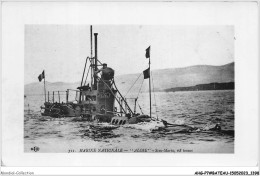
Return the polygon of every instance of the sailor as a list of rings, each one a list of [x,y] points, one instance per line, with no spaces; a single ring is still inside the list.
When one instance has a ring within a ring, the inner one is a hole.
[[[105,63],[104,63],[102,68],[96,71],[95,70],[95,74],[99,74],[97,73],[102,72],[101,79],[106,80],[110,80],[114,78],[114,70],[111,68],[106,66],[108,65]]]
[[[105,70],[107,68],[107,64],[105,63],[102,64],[103,67],[102,68],[97,70],[96,72],[95,70],[95,74],[99,73],[101,71]]]

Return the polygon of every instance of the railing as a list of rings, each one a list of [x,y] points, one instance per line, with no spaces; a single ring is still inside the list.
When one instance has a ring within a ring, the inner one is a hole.
[[[48,96],[47,94],[48,99],[47,99],[48,101],[46,102],[50,102],[52,98],[52,101],[54,104],[55,100],[55,95],[58,96],[58,100],[55,102],[61,103],[61,95],[66,95],[65,100],[67,104],[69,101],[70,93],[68,92],[72,91],[76,92],[74,99],[74,100],[79,101],[79,97],[78,96],[80,91],[79,90],[67,89],[67,91],[48,91]],[[52,94],[52,97],[50,97],[50,94]]]

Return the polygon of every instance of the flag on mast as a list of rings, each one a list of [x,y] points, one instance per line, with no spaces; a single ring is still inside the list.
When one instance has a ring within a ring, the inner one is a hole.
[[[43,71],[38,77],[39,82],[43,81],[41,80],[44,79],[45,79],[45,75],[44,70]]]
[[[150,58],[150,46],[146,49],[146,53],[145,56],[146,58]]]
[[[144,79],[150,78],[150,68],[147,69],[143,71]]]

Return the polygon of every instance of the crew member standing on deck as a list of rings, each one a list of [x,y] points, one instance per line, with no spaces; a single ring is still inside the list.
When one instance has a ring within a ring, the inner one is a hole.
[[[114,70],[111,68],[106,66],[108,65],[105,63],[103,64],[103,68],[100,69],[95,72],[95,74],[99,74],[97,73],[102,72],[101,79],[106,80],[112,80],[114,77]]]

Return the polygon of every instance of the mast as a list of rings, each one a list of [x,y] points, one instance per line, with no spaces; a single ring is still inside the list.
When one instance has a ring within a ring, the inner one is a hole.
[[[150,119],[152,117],[151,114],[151,83],[150,79],[151,75],[150,62],[150,53],[149,56],[149,92],[150,106]],[[150,49],[151,51],[151,46]],[[150,51],[149,50],[149,52],[150,52]]]
[[[92,39],[92,24],[90,27],[90,39],[91,53],[90,61],[91,73],[91,83],[90,84],[92,89],[93,83],[93,58],[92,60],[93,56]]]
[[[45,79],[46,75],[45,74],[45,70],[43,70],[44,74],[44,89],[45,99],[45,103],[46,101],[46,88]]]
[[[58,94],[59,104],[60,102],[60,92],[58,90]]]
[[[95,75],[98,69],[97,68],[97,63],[98,59],[97,54],[97,37],[98,33],[94,33],[95,41],[95,58],[94,63],[95,61],[94,68],[94,84],[93,89],[96,90],[97,90],[97,75]]]
[[[90,41],[91,45],[91,52],[90,65],[92,64],[92,59],[91,61],[92,57],[92,24],[90,27],[90,31],[91,35],[90,33],[91,39],[91,43]],[[80,86],[82,86],[84,77],[85,75],[85,71],[87,63],[88,58],[86,58],[84,69],[82,77],[81,84]],[[92,83],[92,68],[91,70],[91,85]]]

